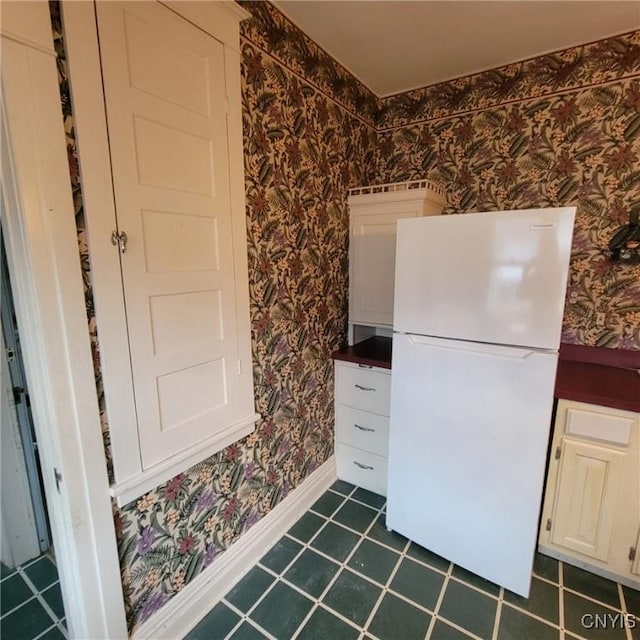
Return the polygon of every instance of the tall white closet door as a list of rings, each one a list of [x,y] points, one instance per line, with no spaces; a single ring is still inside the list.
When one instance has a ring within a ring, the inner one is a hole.
[[[142,465],[144,469],[216,433],[217,425],[228,426],[253,412],[239,394],[239,368],[235,305],[226,112],[224,46],[166,8],[155,2],[97,2],[97,14],[118,228],[128,236],[121,260]]]

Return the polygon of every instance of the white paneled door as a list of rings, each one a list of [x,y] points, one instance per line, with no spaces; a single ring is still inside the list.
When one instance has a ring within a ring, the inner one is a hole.
[[[599,560],[608,561],[611,549],[611,541],[617,507],[618,493],[623,485],[626,452],[602,445],[596,442],[590,443],[576,441],[566,438],[563,443],[562,460],[560,468],[556,507],[552,518],[553,526],[551,541],[561,546]]]
[[[215,434],[216,425],[232,425],[253,412],[239,389],[240,366],[237,335],[227,130],[224,46],[157,2],[98,2],[97,15],[119,241],[142,467],[149,467]]]

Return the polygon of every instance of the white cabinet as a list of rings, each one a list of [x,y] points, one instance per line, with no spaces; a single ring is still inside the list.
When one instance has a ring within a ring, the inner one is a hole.
[[[387,347],[384,361],[390,362],[390,345],[393,319],[395,264],[396,226],[398,219],[440,214],[446,202],[444,190],[424,180],[356,188],[349,190],[350,241],[349,248],[349,327],[348,344],[360,347],[371,341],[386,341]],[[338,477],[379,494],[386,495],[391,371],[387,368],[360,364],[357,355],[349,362],[337,359],[335,363],[335,448]],[[363,362],[372,362],[371,358],[363,357]]]
[[[92,25],[68,31],[70,68],[90,247],[105,394],[113,454],[114,494],[120,503],[125,503],[253,431],[255,419],[251,362],[241,124],[240,69],[238,19],[243,12],[231,3],[171,3],[172,9],[159,2],[97,2]]]
[[[425,181],[415,181],[406,183],[351,189],[349,193],[350,231],[349,266],[349,307],[350,345],[359,340],[354,335],[354,326],[391,328],[393,324],[393,308],[394,292],[396,225],[398,219],[440,214],[446,202],[443,190]]]
[[[349,362],[335,361],[335,441],[337,472],[339,478],[379,494],[386,496],[389,422],[390,396],[390,371],[386,369],[371,367]]]
[[[539,542],[541,550],[566,561],[629,584],[637,585],[637,547],[640,528],[640,481],[639,442],[640,418],[637,413],[596,406],[572,401],[559,400],[557,410]]]

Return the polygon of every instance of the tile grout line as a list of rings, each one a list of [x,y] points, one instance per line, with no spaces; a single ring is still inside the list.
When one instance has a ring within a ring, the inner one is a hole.
[[[496,611],[494,619],[494,624],[492,636],[492,640],[497,640],[498,634],[501,618],[502,611],[502,607],[504,600],[504,588],[500,587],[499,591],[497,604]]]
[[[515,604],[507,601],[503,601],[503,608],[505,605],[508,609],[512,609],[535,620],[542,622],[556,630],[563,631],[559,624],[554,623],[554,622],[526,609],[522,608]]]
[[[482,591],[473,585],[465,582],[452,575],[456,565],[450,561],[448,571],[447,571],[438,601],[434,610],[434,627],[438,620],[462,633],[472,640],[486,640],[477,635],[473,632],[463,627],[457,623],[443,616],[439,613],[448,585],[453,581],[462,584],[467,587],[473,587],[474,591],[479,591],[482,595],[491,596],[486,592]]]
[[[26,604],[30,602],[35,599],[36,599],[36,595],[32,593],[28,599],[24,600],[19,604],[12,609],[6,612],[2,612],[0,619],[4,620],[4,619],[18,610]]]
[[[431,616],[439,619],[454,627],[463,631],[472,637],[479,638],[479,637],[448,619],[436,615],[435,612],[409,598],[401,593],[394,590],[390,587],[390,583],[386,587],[374,579],[346,564],[356,550],[357,544],[352,551],[342,564],[340,568],[354,574],[378,588],[382,588],[384,592],[389,593],[406,602],[417,609],[429,614]],[[448,584],[451,580],[496,601],[497,606],[496,611],[497,616],[498,608],[499,596],[495,596],[470,583],[466,582],[460,578],[451,574],[455,565],[449,563],[450,568],[446,575],[432,566],[418,561],[407,554],[412,542],[408,541],[409,545],[405,544],[405,549],[401,552],[390,547],[384,547],[400,556],[400,561],[406,559],[416,563],[430,570],[449,577]],[[558,629],[557,625],[551,621],[541,617],[536,614],[511,604],[508,605],[526,616],[530,617]],[[344,617],[338,612],[326,605],[322,600],[326,594],[324,591],[316,604],[353,626],[355,623]],[[289,582],[283,575],[279,577],[281,581],[308,598],[310,594],[305,592],[294,584]],[[335,559],[321,551],[312,547],[308,547],[312,550],[328,560],[335,562]],[[325,591],[329,589],[337,579],[340,569],[338,571]],[[287,570],[302,553],[302,550],[287,566]],[[361,534],[361,541],[365,539],[375,543],[376,541]],[[279,575],[265,567],[276,579]],[[314,606],[313,610],[306,616],[309,617],[318,606]],[[367,529],[367,532],[373,524]]]
[[[363,640],[367,635],[377,638],[368,628],[375,618],[385,597],[389,594],[431,616],[424,640],[432,636],[438,620],[468,637],[480,640],[478,636],[463,627],[441,616],[439,612],[445,597],[446,589],[452,580],[496,602],[496,612],[490,639],[497,640],[505,605],[525,616],[559,631],[559,637],[569,639],[565,624],[564,595],[570,593],[611,610],[625,612],[627,608],[622,584],[617,583],[619,608],[580,591],[576,591],[564,586],[564,565],[558,560],[558,582],[532,572],[536,579],[558,589],[558,624],[505,599],[506,590],[500,586],[497,596],[453,574],[456,566],[450,561],[446,572],[422,559],[408,555],[413,543],[406,539],[401,549],[369,536],[377,522],[384,526],[386,500],[378,507],[355,497],[358,488],[354,486],[347,494],[330,488],[326,491],[340,499],[328,515],[309,507],[307,513],[322,519],[320,526],[305,542],[286,532],[271,548],[281,540],[288,539],[300,545],[300,549],[286,565],[277,573],[259,561],[254,565],[269,575],[274,580],[245,613],[224,598],[220,599],[240,618],[225,638],[230,640],[245,621],[272,640],[279,640],[249,617],[279,582],[296,592],[311,602],[311,607],[291,636],[291,640],[298,638],[315,613],[320,609],[335,617],[358,633],[358,639]],[[379,590],[380,594],[362,627],[325,603],[324,599],[344,572],[358,577]],[[405,559],[444,577],[433,611],[390,587]],[[334,574],[319,595],[315,597],[285,578],[285,575],[307,550],[311,551],[337,566]],[[365,541],[369,544],[382,548],[398,556],[391,572],[384,584],[348,565],[355,554]],[[327,528],[330,523],[357,537],[352,548],[342,561],[311,545]],[[359,531],[335,519],[338,513],[349,503],[363,507],[373,512],[373,518],[363,531]],[[626,627],[626,640],[632,640],[631,629]]]
[[[608,609],[618,612],[623,612],[621,607],[617,607],[613,605],[602,600],[598,600],[598,599],[586,593],[572,589],[568,587],[563,587],[563,591],[579,597],[592,603],[597,604]]]
[[[498,605],[496,608],[496,616],[493,622],[493,633],[492,640],[498,640],[498,632],[500,629],[500,622],[502,618],[502,607],[504,603],[504,587],[500,587],[500,591],[498,593]]]
[[[366,536],[371,530],[381,515],[385,513],[386,499],[378,509],[375,506],[355,500],[353,501],[373,510],[375,514],[372,520],[363,532],[356,531],[337,521],[333,520],[333,517],[356,492],[352,489],[340,505],[332,513],[328,518],[329,521],[342,528],[357,535],[359,539],[341,564],[339,569],[334,577],[323,593],[318,604],[324,609],[348,623],[360,631],[360,635],[364,635],[367,624],[366,620],[364,626],[360,627],[350,620],[321,601],[331,587],[337,579],[339,574],[344,571],[348,571],[357,575],[378,588],[380,587],[380,583],[350,567],[347,564],[364,540],[376,543],[378,542]],[[336,561],[336,559],[316,548],[310,547],[311,539],[308,546],[314,551],[328,559]],[[381,594],[368,619],[372,616],[385,592],[383,587]],[[390,548],[385,545],[381,545],[397,555],[399,550]],[[296,631],[298,634],[306,622],[306,619]],[[307,617],[309,617],[317,607],[316,605]],[[408,539],[405,548],[409,545]],[[403,558],[400,555],[398,562]]]
[[[314,605],[302,621],[292,637],[296,638],[319,606],[328,611],[334,613],[333,609],[326,605],[322,605],[322,601],[343,571],[348,570],[347,564],[356,552],[363,540],[367,539],[366,535],[371,530],[381,513],[386,501],[377,509],[376,508],[353,499],[355,503],[368,507],[374,511],[374,516],[369,524],[363,532],[358,532],[347,527],[346,530],[351,531],[358,534],[359,539],[344,559],[339,565],[338,569],[330,581],[317,599]],[[342,524],[332,519],[345,505],[355,491],[352,491],[339,506],[335,508],[330,516],[328,516],[328,521],[332,522],[337,525]],[[362,628],[358,627],[355,623],[341,616],[341,618],[362,633]],[[282,575],[283,580],[287,579]],[[312,549],[317,552],[320,550]],[[334,562],[337,560],[332,558]]]
[[[58,628],[58,624],[54,623],[54,624],[46,629],[36,636],[33,637],[32,640],[37,640],[41,638],[55,628]]]
[[[626,601],[622,584],[617,583],[618,592],[618,596],[620,601],[621,607],[623,614],[624,626],[626,638],[628,640],[633,640],[633,636],[630,625],[626,623],[626,618],[624,617],[627,613]]]
[[[408,538],[403,549],[400,553],[395,565],[386,581],[376,602],[363,626],[363,630],[369,635],[376,637],[368,628],[375,617],[385,596],[389,593],[389,587],[395,576],[402,562],[406,556],[406,552],[410,548],[411,542]]]
[[[262,632],[266,633],[271,640],[278,640],[259,624],[251,619],[250,615],[274,588],[280,582],[289,586],[289,582],[284,580],[283,575],[298,559],[307,549],[312,549],[311,544],[320,533],[332,521],[330,515],[329,517],[312,512],[313,514],[323,518],[325,521],[309,539],[308,541],[303,541],[286,532],[285,535],[303,546],[285,568],[278,574],[266,567],[268,573],[275,578],[269,586],[260,596],[246,612],[243,612],[224,597],[220,600],[241,616],[240,620],[229,633],[225,638],[230,639],[237,629],[246,621],[253,627]],[[348,495],[333,491],[343,498],[342,502],[336,508],[333,512],[334,513],[345,504],[349,497],[356,489],[355,485]],[[290,585],[297,591],[310,600],[310,595],[304,592],[294,585]],[[247,573],[257,566],[264,570],[259,560]],[[276,542],[270,549],[271,549],[278,543]]]
[[[29,587],[31,588],[40,604],[44,608],[46,612],[57,626],[59,619],[55,613],[51,608],[47,602],[42,594],[43,592],[38,590],[26,573],[23,576],[23,578]],[[59,583],[59,579],[47,586],[45,590],[50,588]]]
[[[447,571],[444,575],[444,579],[434,609],[433,615],[425,638],[430,638],[433,632],[433,630],[438,619],[440,608],[444,599],[445,593],[448,586],[452,570],[453,572],[453,565],[450,561],[449,563]]]

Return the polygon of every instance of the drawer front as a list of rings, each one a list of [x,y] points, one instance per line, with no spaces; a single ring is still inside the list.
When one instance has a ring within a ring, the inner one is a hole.
[[[389,416],[390,410],[390,374],[380,372],[376,370],[346,364],[336,363],[336,384],[335,391],[337,404],[341,404],[373,413]]]
[[[387,494],[387,458],[346,445],[339,443],[336,447],[336,454],[337,476],[341,479],[384,496]]]
[[[336,441],[386,457],[388,456],[389,423],[389,417],[364,411],[343,405],[336,405]]]
[[[634,422],[633,418],[622,415],[612,415],[608,413],[601,413],[573,408],[568,408],[566,416],[565,432],[570,435],[596,439],[618,445],[626,446],[630,443],[632,427]]]

